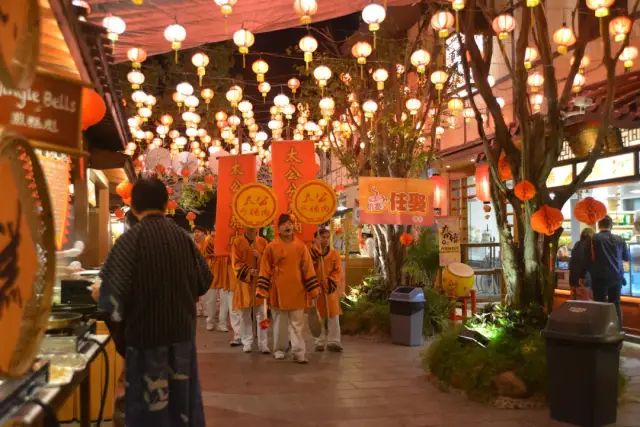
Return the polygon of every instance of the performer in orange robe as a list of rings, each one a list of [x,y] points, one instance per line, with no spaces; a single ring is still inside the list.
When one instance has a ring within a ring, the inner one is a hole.
[[[315,339],[315,351],[324,351],[325,347],[330,351],[341,352],[342,350],[339,317],[342,313],[340,302],[341,293],[339,289],[342,276],[342,261],[338,252],[330,247],[330,232],[326,229],[321,229],[316,234],[316,239],[311,249],[311,253],[318,279],[321,285],[322,294],[317,301],[317,306],[319,313],[321,319],[327,319],[326,328],[323,321],[321,335]]]
[[[303,336],[304,320],[304,310],[307,304],[307,297],[316,298],[320,293],[320,288],[315,272],[310,254],[305,244],[294,237],[293,223],[289,215],[283,213],[278,220],[278,237],[266,247],[261,261],[256,296],[263,298],[270,298],[274,320],[274,357],[279,360],[284,359],[289,340],[292,347],[293,361],[300,363],[307,363],[305,344]]]
[[[267,240],[257,235],[257,229],[246,229],[244,235],[236,237],[233,242],[231,259],[236,278],[233,291],[233,309],[241,311],[241,323],[240,330],[244,353],[252,352],[254,338],[252,320],[252,312],[257,325],[258,345],[259,350],[265,354],[270,353],[268,342],[268,331],[260,328],[260,322],[267,317],[266,308],[263,304],[264,299],[256,298],[256,284],[260,259],[267,245]]]

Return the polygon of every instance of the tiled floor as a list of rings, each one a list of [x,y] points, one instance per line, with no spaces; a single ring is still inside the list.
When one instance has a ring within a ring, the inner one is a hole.
[[[199,367],[208,426],[350,426],[449,426],[536,427],[565,425],[550,421],[547,410],[501,410],[471,402],[458,395],[441,392],[427,381],[419,360],[420,349],[404,347],[360,337],[344,337],[345,352],[341,354],[329,353],[309,353],[310,364],[299,365],[289,361],[275,361],[272,357],[256,353],[243,354],[240,349],[228,347],[228,334],[205,331],[201,323],[198,331]],[[625,370],[632,375],[629,391],[629,401],[619,408],[618,426],[640,426],[640,349],[628,347],[624,351],[633,358],[624,361]]]

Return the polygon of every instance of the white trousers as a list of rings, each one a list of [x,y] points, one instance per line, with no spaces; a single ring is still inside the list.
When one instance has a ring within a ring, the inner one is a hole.
[[[230,319],[230,322],[233,333],[233,340],[241,340],[241,321],[242,315],[240,310],[233,310],[233,291],[228,291],[224,290],[223,293]],[[226,315],[225,317],[225,323],[226,321]]]
[[[241,309],[241,338],[243,346],[252,346],[254,339],[252,320],[252,308]],[[258,347],[260,351],[267,350],[269,349],[268,342],[268,329],[260,329],[260,323],[265,317],[264,308],[261,306],[258,307],[254,307],[256,327],[257,333]]]
[[[341,333],[339,320],[339,316],[335,316],[327,318],[327,322],[328,332],[324,324],[324,319],[320,319],[322,324],[322,330],[320,336],[314,339],[316,345],[336,344],[341,345]]]
[[[222,328],[226,326],[226,321],[228,314],[228,307],[227,302],[223,294],[224,290],[211,288],[207,292],[204,296],[204,313],[206,317],[206,325],[213,327],[217,326]],[[217,303],[218,299],[220,301],[219,306]]]
[[[304,326],[305,322],[303,309],[295,310],[277,310],[273,309],[274,325],[274,352],[286,352],[290,340],[293,355],[299,358],[304,358],[306,349],[303,334]]]

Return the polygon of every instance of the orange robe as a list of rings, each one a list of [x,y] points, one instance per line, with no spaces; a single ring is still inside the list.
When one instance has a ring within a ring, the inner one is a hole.
[[[245,236],[239,236],[233,240],[231,255],[231,261],[236,280],[232,283],[233,297],[233,310],[250,308],[253,305],[258,306],[263,303],[263,299],[254,298],[256,290],[256,282],[251,280],[249,272],[254,269],[259,269],[259,265],[260,259],[268,243],[264,238],[257,236],[254,242],[250,243]]]
[[[322,286],[322,295],[318,298],[317,307],[321,317],[327,317],[327,305],[328,307],[328,317],[334,317],[342,314],[340,302],[341,293],[340,288],[340,283],[342,276],[342,261],[338,252],[330,248],[323,256],[318,256],[314,261],[314,266],[317,273],[318,279]],[[330,287],[334,289],[332,293],[328,293]]]
[[[307,305],[307,295],[313,298],[320,294],[320,286],[317,280],[310,253],[304,243],[297,239],[287,243],[278,238],[267,245],[262,257],[256,294],[261,297],[268,298],[273,308],[284,310],[292,310],[305,309]]]
[[[214,263],[215,259],[214,252],[214,239],[210,236],[206,236],[204,240],[196,244],[197,247],[205,259],[209,268],[214,275],[211,286],[213,289],[213,285],[216,280],[217,275],[214,269]]]
[[[213,274],[213,280],[211,288],[216,289],[231,290],[231,285],[233,277],[233,272],[231,268],[230,257],[228,256],[214,256],[210,268]]]

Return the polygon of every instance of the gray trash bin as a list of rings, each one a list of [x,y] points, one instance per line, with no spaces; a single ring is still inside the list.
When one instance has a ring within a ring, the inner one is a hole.
[[[585,301],[568,301],[551,313],[543,333],[546,339],[548,383],[550,412],[553,419],[582,426],[601,426],[615,422],[617,408],[619,359],[621,344],[625,334],[620,331],[618,318],[613,304]]]
[[[423,344],[423,327],[424,305],[425,300],[422,288],[404,287],[397,287],[391,294],[389,298],[391,318],[391,336],[393,344],[398,344],[410,346],[419,346]]]

